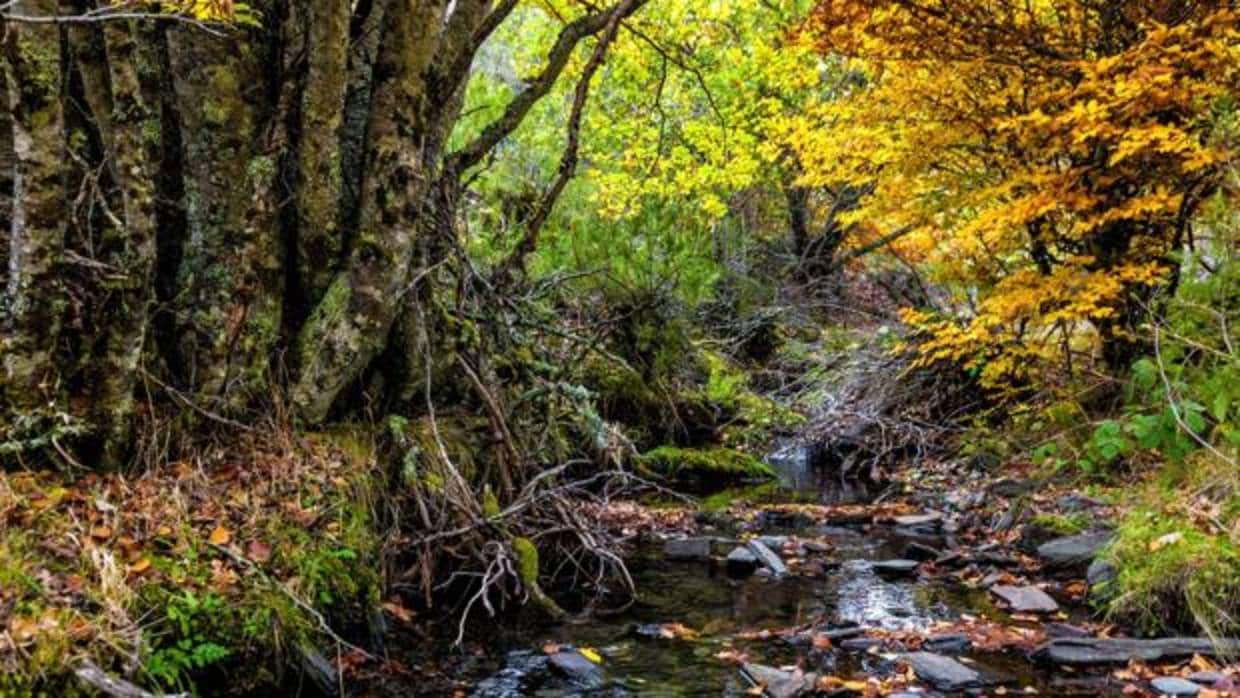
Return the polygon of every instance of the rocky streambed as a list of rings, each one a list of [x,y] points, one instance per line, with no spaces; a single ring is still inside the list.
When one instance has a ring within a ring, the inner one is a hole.
[[[1097,528],[1079,535],[1032,541],[986,503],[1021,483],[987,481],[983,472],[972,476],[927,472],[886,493],[833,487],[832,480],[808,471],[794,453],[770,459],[783,474],[783,488],[760,488],[724,513],[698,512],[692,533],[647,531],[629,562],[641,597],[623,612],[579,622],[497,628],[485,657],[473,663],[465,694],[484,698],[589,695],[685,696],[912,695],[1226,695],[1240,688],[1238,673],[1218,657],[1240,655],[1240,646],[1192,638],[1128,639],[1092,618],[1087,601],[1115,572],[1094,558],[1110,537],[1100,515]],[[953,488],[934,488],[935,479],[952,479]]]

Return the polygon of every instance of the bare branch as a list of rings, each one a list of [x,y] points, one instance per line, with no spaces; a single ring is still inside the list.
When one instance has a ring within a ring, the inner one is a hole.
[[[561,31],[548,56],[547,62],[541,73],[530,81],[529,86],[509,103],[503,115],[486,127],[478,137],[448,158],[447,163],[449,172],[458,175],[482,161],[493,148],[514,131],[518,127],[535,104],[551,90],[567,65],[576,46],[585,38],[596,34],[605,29],[617,15],[615,11],[624,6],[627,10],[618,16],[622,19],[630,15],[645,4],[647,0],[621,3],[611,10],[590,13],[566,25]]]
[[[604,62],[608,50],[616,37],[622,18],[631,14],[635,7],[646,0],[623,0],[612,10],[612,16],[597,44],[577,83],[567,131],[567,142],[561,158],[556,178],[551,187],[547,190],[527,222],[525,233],[514,249],[497,270],[500,280],[510,278],[515,271],[524,266],[525,259],[536,248],[540,232],[550,215],[558,199],[576,172],[578,162],[581,125],[592,79]]]

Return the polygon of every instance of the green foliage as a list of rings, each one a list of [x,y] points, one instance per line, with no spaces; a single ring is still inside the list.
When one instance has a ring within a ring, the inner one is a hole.
[[[184,690],[193,688],[193,674],[227,658],[233,652],[220,642],[229,613],[222,598],[212,593],[200,596],[188,590],[168,598],[164,611],[163,623],[168,634],[163,640],[147,657],[143,668],[146,674],[161,685],[171,689]]]

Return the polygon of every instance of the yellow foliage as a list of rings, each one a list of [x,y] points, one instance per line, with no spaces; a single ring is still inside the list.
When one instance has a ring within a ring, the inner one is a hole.
[[[962,313],[952,319],[908,312],[905,319],[923,331],[922,362],[953,360],[972,366],[992,386],[1017,381],[1084,337],[1114,345],[1128,338],[1152,294],[1173,278],[1174,258],[1197,206],[1215,190],[1226,165],[1235,158],[1236,145],[1211,124],[1212,110],[1236,94],[1240,75],[1238,16],[1224,3],[1131,2],[1110,13],[1085,0],[981,3],[964,1],[821,0],[810,24],[822,53],[845,56],[866,78],[855,90],[781,119],[779,131],[805,164],[804,185],[871,185],[874,191],[848,219],[879,230],[917,229],[897,246],[959,291]]]

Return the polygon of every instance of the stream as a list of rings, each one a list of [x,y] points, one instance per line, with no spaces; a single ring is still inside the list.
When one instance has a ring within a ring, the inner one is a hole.
[[[648,696],[753,695],[736,662],[721,661],[720,652],[742,652],[748,662],[773,667],[799,665],[807,672],[853,679],[889,676],[896,670],[896,655],[861,636],[846,640],[849,626],[925,633],[934,622],[976,618],[1015,626],[1032,619],[1015,619],[995,605],[986,590],[971,589],[950,579],[891,578],[875,573],[872,562],[900,558],[908,545],[910,532],[888,527],[791,526],[791,522],[772,521],[740,532],[724,524],[705,528],[699,535],[717,537],[713,561],[668,560],[660,543],[646,543],[628,561],[641,597],[622,614],[588,622],[499,628],[492,640],[502,648],[490,673],[473,684],[472,695],[481,698],[513,698],[523,696],[630,695]],[[1049,695],[1121,695],[1103,676],[1091,680],[1051,673],[1016,653],[974,653],[955,644],[964,642],[960,636],[942,638],[944,653],[961,659],[1001,692]],[[719,558],[733,548],[741,533],[766,535],[776,551],[783,535],[826,542],[830,552],[821,575],[731,575]],[[780,487],[754,491],[768,503],[813,501],[832,504],[868,501],[875,493],[847,488],[809,468],[804,453],[793,447],[776,451],[768,460],[780,472]],[[844,629],[838,641],[821,648],[791,638],[762,636],[762,632],[812,624]],[[599,663],[556,667],[548,656],[558,647],[598,653]],[[689,638],[659,635],[667,623],[692,632]],[[940,535],[914,536],[919,543],[943,547]]]

